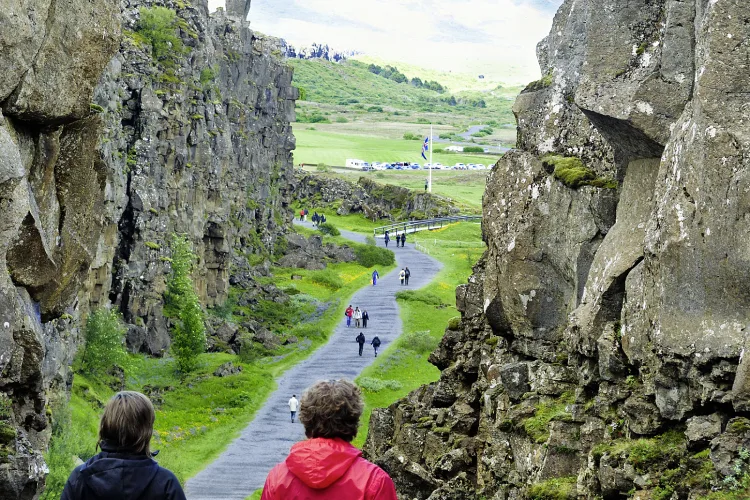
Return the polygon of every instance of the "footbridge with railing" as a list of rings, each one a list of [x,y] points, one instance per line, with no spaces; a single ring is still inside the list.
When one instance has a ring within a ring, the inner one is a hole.
[[[383,238],[387,231],[392,238],[397,234],[405,233],[407,234],[427,230],[434,230],[439,229],[447,225],[459,222],[481,222],[482,215],[458,215],[453,216],[413,221],[405,221],[377,227],[373,229],[373,234],[375,238]]]

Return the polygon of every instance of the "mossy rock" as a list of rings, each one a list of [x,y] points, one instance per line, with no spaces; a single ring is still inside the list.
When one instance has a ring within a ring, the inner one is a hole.
[[[599,188],[612,189],[616,189],[618,186],[617,182],[608,178],[598,177],[595,171],[587,167],[583,164],[582,160],[576,157],[565,157],[557,155],[548,155],[541,158],[544,166],[552,169],[553,176],[572,189],[576,189],[583,186],[591,186]]]
[[[526,497],[530,500],[572,500],[577,498],[577,492],[576,483],[577,479],[574,475],[569,477],[553,478],[537,484],[530,486]]]
[[[16,429],[8,422],[0,421],[0,445],[8,445],[15,442],[16,436]]]
[[[456,331],[460,329],[461,320],[460,316],[455,316],[457,317],[454,317],[449,320],[447,328],[452,331]]]

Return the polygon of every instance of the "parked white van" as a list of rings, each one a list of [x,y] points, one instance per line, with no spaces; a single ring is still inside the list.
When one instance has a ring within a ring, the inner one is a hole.
[[[347,159],[346,162],[346,167],[349,168],[360,168],[364,166],[366,162],[362,160],[356,159]]]

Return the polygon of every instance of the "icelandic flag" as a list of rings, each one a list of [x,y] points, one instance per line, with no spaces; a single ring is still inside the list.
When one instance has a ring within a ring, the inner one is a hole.
[[[423,145],[422,152],[421,154],[424,159],[427,160],[427,158],[425,155],[429,148],[429,137],[427,138],[425,138]]]

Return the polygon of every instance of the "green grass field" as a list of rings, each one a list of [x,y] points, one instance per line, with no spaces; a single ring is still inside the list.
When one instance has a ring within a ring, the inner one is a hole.
[[[440,230],[410,234],[410,244],[419,243],[427,248],[431,255],[443,263],[444,267],[433,282],[420,290],[404,294],[398,300],[404,329],[401,337],[384,351],[375,362],[364,370],[356,382],[363,387],[365,407],[360,429],[354,444],[360,447],[364,444],[369,426],[369,419],[373,408],[386,407],[421,385],[435,381],[439,376],[439,372],[426,358],[442,337],[450,319],[460,315],[455,306],[455,287],[466,282],[473,266],[485,250],[485,246],[481,239],[481,226],[474,223],[461,223],[448,226]]]
[[[293,127],[298,146],[294,152],[294,162],[297,166],[302,163],[307,164],[318,164],[322,163],[329,166],[346,166],[346,159],[360,159],[370,162],[376,161],[387,162],[407,161],[424,164],[425,160],[421,156],[422,141],[409,141],[401,139],[386,139],[374,136],[342,134],[317,130],[318,125],[302,124],[297,123]],[[457,163],[481,163],[485,165],[494,164],[500,156],[487,154],[435,153],[433,157],[433,162],[445,165],[453,165]]]

